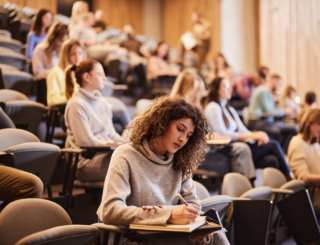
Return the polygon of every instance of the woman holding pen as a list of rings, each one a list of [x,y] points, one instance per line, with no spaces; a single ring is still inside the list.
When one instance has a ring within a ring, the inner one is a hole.
[[[121,226],[129,226],[129,224],[152,225],[177,224],[182,225],[194,222],[200,211],[200,201],[196,194],[195,186],[191,177],[193,173],[204,159],[207,144],[205,136],[208,132],[208,127],[206,119],[200,110],[180,98],[159,97],[152,105],[136,116],[130,127],[131,135],[128,144],[118,147],[113,154],[105,181],[102,200],[97,212],[99,220],[105,224]],[[219,231],[205,236],[202,241],[189,239],[188,234],[180,235],[175,233],[163,235],[155,234],[143,240],[142,244],[190,244],[229,244],[223,232]],[[180,193],[189,205],[189,207],[181,203],[175,193]],[[121,237],[120,244],[133,244],[126,237]]]

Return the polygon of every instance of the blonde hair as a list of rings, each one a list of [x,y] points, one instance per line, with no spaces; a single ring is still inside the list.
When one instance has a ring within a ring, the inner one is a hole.
[[[205,86],[203,81],[199,75],[195,72],[191,70],[185,70],[181,72],[180,72],[172,88],[170,95],[173,98],[179,95],[183,97],[188,102],[193,104],[201,108],[201,100],[203,97],[205,93]],[[198,79],[200,88],[199,86],[198,92],[194,101],[189,101],[188,99],[188,95],[190,95],[194,90],[194,85],[196,81]]]
[[[84,1],[77,1],[73,4],[72,9],[71,19],[72,18],[74,18],[82,14],[83,14],[82,9],[83,7],[87,7],[85,8],[89,9],[88,3]]]
[[[311,136],[310,133],[310,125],[315,122],[316,122],[320,123],[320,109],[307,109],[302,116],[301,123],[300,121],[299,128],[299,133],[301,133],[304,140],[307,141],[309,140]],[[320,143],[320,139],[318,138],[312,138],[311,140],[311,144],[316,143]]]
[[[181,170],[184,175],[190,177],[204,159],[205,153],[206,155],[207,144],[205,136],[209,132],[207,120],[199,108],[187,102],[182,97],[171,98],[167,96],[161,96],[163,97],[156,98],[150,106],[136,116],[127,128],[130,136],[129,142],[133,142],[133,144],[142,144],[144,137],[148,140],[151,150],[156,145],[158,141],[167,131],[168,126],[171,121],[187,118],[191,119],[195,128],[193,134],[189,139],[185,146],[184,146],[174,154],[172,169],[177,170]]]
[[[82,48],[84,56],[85,58],[85,50],[82,46],[78,40],[71,39],[67,39],[69,40],[65,41],[61,49],[61,51],[59,57],[59,61],[58,66],[63,70],[65,70],[67,66],[71,65],[69,57],[71,51],[74,46],[78,46]]]
[[[83,82],[82,77],[84,73],[88,73],[91,72],[96,64],[101,64],[97,61],[92,59],[86,59],[81,61],[76,65],[72,65],[68,66],[65,72],[66,74],[66,96],[68,100],[72,97],[74,90],[73,74],[72,74],[74,71],[74,76],[76,80],[76,81],[80,86],[81,87],[83,86]]]
[[[292,92],[296,92],[296,90],[291,86],[287,86],[283,92],[280,103],[281,106],[283,104],[286,98],[290,98],[291,100],[291,94]]]
[[[45,47],[45,52],[50,61],[51,60],[53,51],[54,51],[55,41],[57,39],[63,39],[64,36],[68,35],[68,26],[60,22],[57,22],[51,26],[48,31],[48,33],[45,40],[44,39]]]

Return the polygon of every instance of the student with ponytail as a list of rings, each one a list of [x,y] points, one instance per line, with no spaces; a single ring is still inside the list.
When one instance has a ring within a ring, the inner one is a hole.
[[[73,94],[73,77],[80,87],[78,91],[67,104],[65,112],[65,121],[67,129],[68,141],[71,148],[78,149],[82,146],[101,146],[107,143],[124,142],[124,140],[115,130],[112,121],[112,111],[110,106],[103,98],[101,94],[98,90],[103,89],[106,78],[104,72],[102,65],[97,61],[90,59],[86,59],[75,65],[70,65],[66,70],[66,89],[67,93]],[[111,156],[109,153],[101,153],[96,155],[91,159],[80,158],[77,171],[77,177],[82,181],[93,181],[104,180],[108,169]]]
[[[60,53],[58,66],[52,68],[48,75],[46,80],[47,86],[47,102],[49,107],[54,105],[66,103],[67,99],[71,99],[73,93],[70,94],[69,91],[66,91],[65,73],[64,71],[69,64],[74,65],[83,60],[85,55],[85,51],[81,45],[79,41],[72,39],[68,39],[63,45]],[[78,85],[75,83],[73,91],[78,92]]]

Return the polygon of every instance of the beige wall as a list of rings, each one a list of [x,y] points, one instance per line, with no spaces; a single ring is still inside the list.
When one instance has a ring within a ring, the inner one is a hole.
[[[229,64],[234,70],[235,74],[243,72],[255,72],[257,67],[258,62],[257,57],[258,57],[257,42],[257,26],[256,28],[257,20],[256,7],[255,0],[223,0],[221,3],[221,40],[222,52],[225,56]]]
[[[315,92],[320,96],[320,25],[320,0],[259,0],[260,28],[260,38],[260,59],[259,61],[261,65],[269,66],[272,73],[277,73],[283,77],[285,85],[291,85],[296,88],[298,96],[303,99],[306,92],[311,91]],[[318,105],[320,105],[320,101],[318,98]]]
[[[16,4],[22,7],[28,6],[35,9],[46,8],[50,9],[54,14],[57,12],[57,0],[0,0],[0,4],[4,4],[8,2]]]
[[[162,0],[143,0],[143,9],[142,13],[143,13],[142,17],[143,27],[143,34],[147,36],[148,38],[153,39],[161,40],[162,38]]]

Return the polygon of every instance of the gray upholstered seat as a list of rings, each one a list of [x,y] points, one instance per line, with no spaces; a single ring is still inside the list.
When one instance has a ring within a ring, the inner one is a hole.
[[[205,212],[213,208],[215,208],[219,214],[219,215],[222,220],[225,214],[225,213],[231,204],[232,202],[232,198],[226,195],[222,195],[210,196],[210,194],[206,188],[200,183],[196,181],[194,181],[196,188],[196,192],[198,197],[199,197],[202,209],[201,211]]]
[[[42,104],[37,102],[31,101],[27,100],[29,101],[12,101],[6,102],[6,113],[14,123],[15,124],[17,128],[21,128],[26,130],[34,134],[38,134],[37,133],[38,128],[43,116],[46,111],[46,107]]]
[[[0,129],[9,128],[15,128],[15,126],[13,122],[12,121],[3,110],[0,106]]]
[[[122,134],[123,131],[127,125],[131,122],[131,118],[127,109],[124,103],[120,100],[114,97],[105,97],[106,100],[112,105],[113,123],[116,130],[119,134]]]
[[[20,71],[18,69],[10,65],[4,64],[0,64],[0,68],[1,68],[3,72],[12,71]]]
[[[0,29],[0,36],[4,36],[8,38],[11,38],[11,34],[8,30],[2,29]]]
[[[7,64],[16,67],[18,70],[23,71],[25,70],[27,61],[27,57],[19,53],[17,53],[7,48],[3,47],[1,47],[0,52],[0,63],[3,64]]]
[[[46,143],[42,143],[36,136],[29,132],[24,130],[18,129],[9,128],[5,129],[0,129],[0,138],[5,140],[0,140],[0,152],[10,153],[14,154],[15,162],[14,167],[18,169],[23,170],[30,173],[36,174],[42,181],[45,187],[49,184],[58,159],[60,154],[60,148],[55,145]]]
[[[19,53],[21,52],[22,44],[20,41],[12,39],[6,36],[0,35],[0,45],[1,47],[5,47],[10,49],[17,53]]]
[[[6,70],[8,71],[3,71],[3,75],[7,90],[8,89],[15,90],[20,92],[26,95],[29,95],[32,87],[33,85],[34,80],[32,75],[26,72],[20,71],[10,71]]]
[[[98,230],[95,226],[83,225],[67,225],[63,226],[60,226],[49,229],[35,233],[21,239],[14,245],[92,245],[96,239],[98,234]]]
[[[54,245],[58,244],[63,245],[73,245],[78,244],[89,245],[93,244],[98,232],[98,230],[92,226],[72,225],[72,221],[64,209],[54,202],[42,199],[22,199],[10,203],[0,214],[0,240],[2,245],[23,244],[33,245],[38,244],[49,244]]]
[[[105,81],[104,84],[104,88],[101,90],[100,91],[103,96],[106,97],[112,96],[115,84],[114,86],[114,83],[113,83],[109,81]]]
[[[0,89],[0,101],[6,102],[10,101],[14,101],[21,100],[29,101],[29,98],[25,95],[17,91],[6,89]]]

